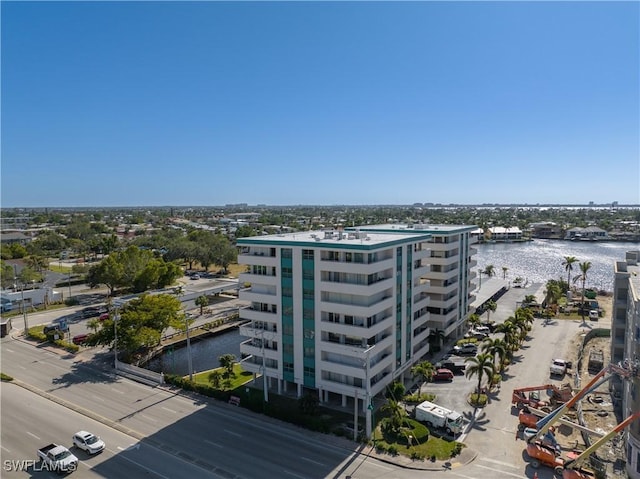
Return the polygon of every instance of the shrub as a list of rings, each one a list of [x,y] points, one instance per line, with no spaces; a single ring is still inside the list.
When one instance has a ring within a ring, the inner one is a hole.
[[[67,306],[74,306],[79,304],[79,299],[76,297],[69,297],[64,300],[64,304]]]
[[[35,326],[30,328],[29,328],[27,336],[32,339],[42,342],[47,341],[47,336],[44,334],[42,326]]]
[[[0,380],[3,381],[12,381],[13,379],[14,378],[4,373],[0,373]]]
[[[394,456],[398,455],[398,450],[397,446],[392,444],[391,446],[390,444],[387,450],[388,453]]]
[[[424,459],[426,455],[425,453],[421,451],[413,450],[412,452],[411,450],[410,458],[413,460],[422,460]]]
[[[59,339],[60,340],[54,340],[54,344],[57,346],[62,348],[69,352],[74,353],[78,352],[79,350],[79,346],[75,344],[67,342],[67,341]]]

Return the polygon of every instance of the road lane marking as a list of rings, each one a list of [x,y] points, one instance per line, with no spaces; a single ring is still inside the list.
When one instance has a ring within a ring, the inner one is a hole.
[[[40,437],[39,437],[32,433],[28,431],[26,431],[27,434],[33,437],[38,440],[40,440]]]
[[[224,431],[231,435],[238,437],[242,437],[242,435],[233,431],[227,430],[229,429],[224,429]]]
[[[112,387],[110,389],[114,392],[121,394],[125,394],[124,392]]]
[[[7,347],[3,348],[4,350],[9,352],[13,353],[16,351],[6,348]]]
[[[0,448],[8,453],[10,453],[12,452],[3,446],[0,446]]]
[[[314,464],[321,466],[325,466],[325,464],[317,461],[313,460],[312,459],[301,456],[300,458],[303,460],[307,461]]]
[[[141,413],[138,415],[148,421],[155,423],[157,422],[157,420],[147,415]]]
[[[490,462],[504,466],[509,467],[516,469],[520,468],[517,466],[512,463],[505,463],[507,462],[499,461],[494,459],[486,458],[480,458],[480,460],[488,462]]]
[[[156,475],[165,479],[170,479],[170,478],[161,474],[150,468],[131,459],[123,455],[120,454],[116,457],[119,457],[128,461]]]
[[[174,414],[178,413],[176,411],[166,407],[162,406],[161,408],[165,410]]]
[[[292,476],[295,477],[302,479],[306,479],[306,477],[302,476],[299,475],[289,471],[285,470],[283,470],[283,472]]]
[[[480,465],[482,464],[477,464],[477,468],[478,467],[499,473],[501,476],[506,474],[507,475],[520,479],[522,478],[522,474],[516,474],[508,472],[498,469],[486,466]]]
[[[207,440],[204,440],[204,442],[211,445],[219,448],[223,448],[223,446],[221,444],[215,443],[211,441]]]
[[[101,397],[97,395],[92,395],[93,398],[98,400],[104,402],[104,399]]]

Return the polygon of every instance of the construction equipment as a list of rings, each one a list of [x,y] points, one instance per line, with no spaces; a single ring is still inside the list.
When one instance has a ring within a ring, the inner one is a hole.
[[[545,434],[551,426],[557,422],[565,412],[589,393],[595,390],[602,384],[610,380],[614,374],[626,379],[633,377],[638,375],[638,363],[625,362],[621,365],[611,364],[602,370],[591,379],[588,384],[579,391],[568,401],[538,421],[535,428],[538,429],[538,434],[526,440],[529,444],[536,441]]]
[[[566,383],[559,388],[553,384],[549,384],[519,388],[514,389],[512,393],[512,403],[519,409],[526,405],[536,408],[543,408],[563,404],[570,400],[573,396],[570,384]],[[540,398],[540,391],[547,391],[549,398],[547,401]]]
[[[567,460],[561,465],[559,465],[554,468],[556,476],[560,476],[564,479],[595,479],[596,475],[594,471],[584,468],[581,463],[610,439],[625,428],[629,424],[640,417],[640,411],[637,411],[619,424],[612,430],[576,457]]]

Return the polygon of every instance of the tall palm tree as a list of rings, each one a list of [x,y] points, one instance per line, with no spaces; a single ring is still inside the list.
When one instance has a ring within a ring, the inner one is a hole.
[[[564,259],[563,263],[562,263],[566,270],[568,275],[567,284],[568,288],[571,283],[571,272],[573,268],[573,264],[579,261],[578,260],[578,259],[572,256],[565,256]]]
[[[477,388],[478,394],[481,390],[481,383],[485,375],[490,378],[491,378],[494,373],[493,358],[490,354],[482,353],[474,357],[470,357],[465,360],[465,362],[470,364],[466,368],[465,376],[469,378],[476,376],[478,377],[478,383]]]
[[[481,324],[481,320],[479,315],[474,313],[472,313],[469,317],[467,321],[468,325],[472,328]]]
[[[504,363],[507,353],[507,343],[503,339],[497,338],[485,338],[481,346],[481,350],[485,353],[490,354],[492,357],[494,365],[494,369],[496,369],[500,372],[502,372]],[[498,359],[498,365],[496,368],[496,359]]]
[[[518,330],[516,326],[513,321],[516,318],[510,317],[502,323],[497,326],[495,330],[496,332],[500,332],[504,334],[504,339],[510,351],[515,351],[519,345]]]
[[[503,276],[503,280],[507,279],[506,278],[506,274],[509,268],[504,266],[502,268]]]
[[[559,300],[562,295],[562,291],[559,282],[555,280],[550,280],[546,282],[545,298],[545,302],[547,307],[554,304],[557,304]]]
[[[585,321],[585,306],[584,308],[585,290],[587,277],[587,273],[592,265],[590,261],[587,261],[579,263],[579,267],[581,272],[580,279],[582,284],[581,301],[581,313],[583,324]]]
[[[488,300],[484,305],[485,308],[487,312],[487,321],[490,321],[490,316],[491,312],[495,312],[497,308],[497,303],[492,300]]]
[[[421,392],[422,384],[426,382],[430,382],[435,371],[435,367],[431,362],[427,361],[423,361],[418,363],[411,368],[411,373],[414,378],[420,378],[421,382],[419,390],[420,394]]]

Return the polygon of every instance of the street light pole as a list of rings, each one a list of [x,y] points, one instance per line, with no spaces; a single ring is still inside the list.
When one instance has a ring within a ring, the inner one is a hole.
[[[119,311],[117,307],[116,306],[115,310],[113,322],[114,320],[114,350],[115,354],[114,365],[116,372],[118,369],[118,360],[117,339],[117,322],[119,319]]]
[[[22,283],[21,292],[21,305],[23,314],[24,326],[24,335],[27,336],[29,330],[28,325],[27,314],[25,305],[24,294],[24,283]]]
[[[189,323],[188,318],[185,313],[186,331],[187,347],[188,365],[189,377],[190,381],[193,381],[193,372],[192,359],[190,345]]]

